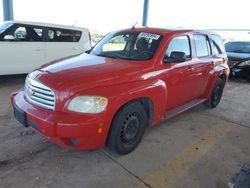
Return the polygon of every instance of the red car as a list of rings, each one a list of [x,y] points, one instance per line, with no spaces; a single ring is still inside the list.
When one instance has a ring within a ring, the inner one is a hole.
[[[126,154],[134,150],[142,139],[146,127],[153,126],[186,110],[201,103],[205,103],[209,107],[216,107],[221,99],[223,89],[229,74],[229,69],[227,63],[227,58],[221,38],[216,34],[204,31],[188,30],[171,30],[151,28],[136,28],[111,33],[105,37],[89,52],[48,64],[41,67],[28,75],[25,82],[24,90],[12,94],[12,102],[15,118],[26,127],[32,127],[50,140],[59,145],[75,149],[93,149],[102,147],[106,144],[119,154]]]

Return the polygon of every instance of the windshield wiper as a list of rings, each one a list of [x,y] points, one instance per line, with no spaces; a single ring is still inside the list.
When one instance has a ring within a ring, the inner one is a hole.
[[[116,55],[108,55],[104,54],[106,55],[102,54],[96,54],[94,55],[104,57],[118,59],[122,59],[120,56]]]
[[[99,55],[92,49],[88,50],[88,52],[87,50],[88,54],[92,53],[97,56]]]
[[[97,56],[111,58],[117,59],[130,60],[137,60],[135,59],[130,57],[126,57],[115,54],[110,55],[104,54],[98,54],[96,53],[92,50],[89,52],[92,53]]]

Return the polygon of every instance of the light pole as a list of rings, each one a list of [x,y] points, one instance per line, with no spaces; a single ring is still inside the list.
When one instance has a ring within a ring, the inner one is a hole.
[[[145,26],[147,26],[148,14],[149,4],[149,0],[144,0],[143,15],[142,25]]]
[[[13,20],[14,16],[13,18],[13,1],[11,0],[2,0],[3,4],[3,15],[4,21]]]

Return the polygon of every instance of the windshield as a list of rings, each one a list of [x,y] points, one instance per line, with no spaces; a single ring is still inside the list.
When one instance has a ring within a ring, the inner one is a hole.
[[[0,25],[0,35],[2,33],[11,26],[14,24],[10,22],[5,22],[1,24]]]
[[[225,44],[226,52],[230,52],[243,53],[250,53],[250,42],[229,42]]]
[[[134,31],[132,31],[126,32],[112,33],[108,35],[95,46],[90,52],[91,55],[121,59],[134,60],[146,60],[151,59],[154,55],[159,44],[162,38],[162,36],[157,34]]]

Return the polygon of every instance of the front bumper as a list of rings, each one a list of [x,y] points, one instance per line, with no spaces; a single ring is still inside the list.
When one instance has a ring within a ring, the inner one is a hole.
[[[31,104],[25,99],[23,90],[19,92],[12,94],[11,98],[12,106],[17,109],[21,110],[25,115],[26,123],[23,122],[24,126],[32,127],[48,139],[57,144],[68,148],[79,149],[94,149],[99,148],[104,146],[108,132],[109,127],[111,120],[106,118],[105,114],[91,115],[77,113],[67,112],[63,112],[48,110]]]
[[[232,68],[231,71],[231,75],[236,77],[240,77],[249,79],[250,77],[250,67],[238,67],[236,66]]]

